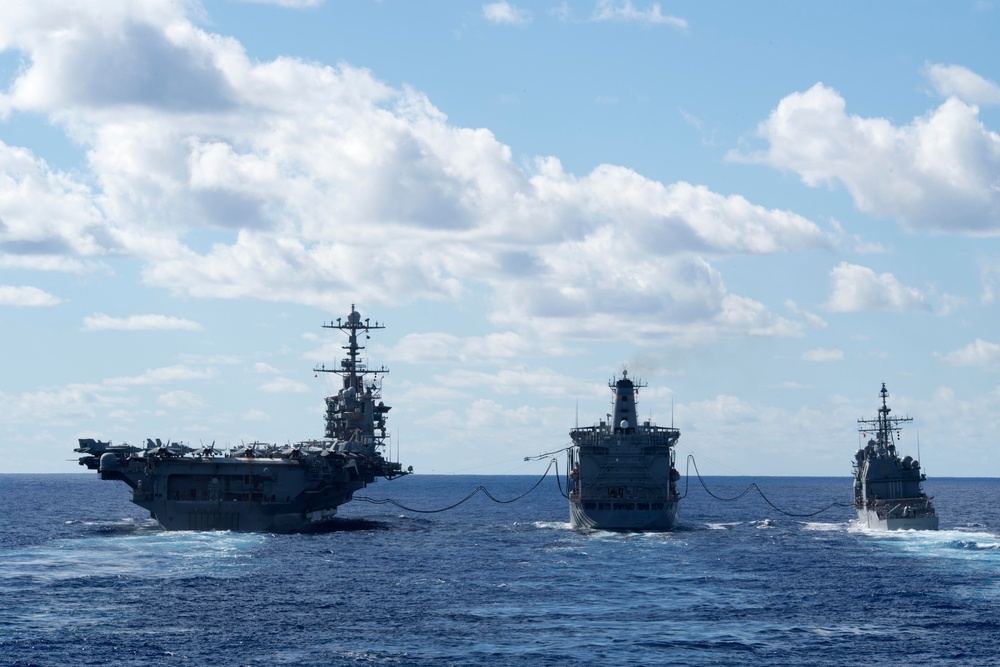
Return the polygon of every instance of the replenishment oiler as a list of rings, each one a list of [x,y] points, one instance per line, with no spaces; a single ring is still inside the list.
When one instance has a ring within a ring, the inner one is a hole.
[[[612,411],[609,422],[601,421],[595,426],[571,429],[572,445],[568,451],[569,499],[571,527],[576,528],[616,530],[669,530],[677,524],[679,499],[676,484],[680,476],[675,467],[675,445],[681,433],[676,428],[655,426],[649,420],[638,423],[636,404],[637,390],[647,385],[630,380],[627,370],[623,370],[621,378],[608,384],[613,391]]]
[[[922,491],[921,482],[926,480],[918,461],[909,456],[899,457],[895,443],[900,431],[899,425],[913,420],[908,417],[891,417],[887,401],[888,393],[884,382],[880,393],[882,404],[875,419],[858,419],[859,431],[867,442],[856,452],[854,464],[854,500],[860,524],[865,527],[880,530],[937,530],[940,523],[931,499]]]
[[[133,503],[146,509],[165,530],[228,530],[250,532],[301,532],[328,529],[339,506],[351,500],[353,494],[380,477],[390,479],[413,472],[411,467],[403,471],[400,463],[385,459],[387,406],[381,400],[381,380],[388,371],[385,367],[369,369],[359,356],[363,349],[357,337],[385,327],[362,318],[353,306],[345,322],[340,318],[322,327],[339,330],[348,336],[347,355],[334,370],[318,366],[314,371],[340,375],[343,383],[337,394],[326,398],[326,438],[282,446],[258,442],[221,452],[213,446],[198,448],[148,439],[145,448],[84,438],[79,440],[80,464],[99,472],[101,479],[124,481],[131,489]]]

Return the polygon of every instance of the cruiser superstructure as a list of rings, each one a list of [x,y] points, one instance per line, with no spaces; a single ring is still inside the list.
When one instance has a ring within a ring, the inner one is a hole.
[[[284,446],[257,442],[222,452],[212,447],[195,448],[148,439],[144,448],[84,438],[79,440],[80,464],[98,472],[103,480],[123,480],[132,490],[132,502],[144,508],[167,530],[229,530],[253,532],[300,532],[325,528],[340,506],[352,499],[352,495],[379,477],[390,479],[413,472],[382,456],[386,445],[386,415],[390,409],[381,399],[381,379],[388,370],[383,367],[370,370],[360,358],[359,336],[385,327],[362,318],[353,306],[349,315],[322,327],[341,331],[348,336],[347,355],[337,368],[316,367],[315,373],[335,373],[343,379],[338,394],[326,398],[326,437]]]
[[[622,530],[669,530],[677,523],[679,498],[676,486],[680,473],[674,468],[675,454],[674,447],[681,433],[676,428],[655,426],[650,421],[638,422],[636,403],[638,389],[647,385],[629,379],[627,370],[623,370],[621,377],[608,384],[613,392],[612,412],[608,421],[601,421],[595,426],[571,429],[572,444],[568,452],[569,498],[571,526],[575,528]]]
[[[867,442],[856,452],[854,464],[854,501],[860,524],[869,528],[884,530],[937,530],[939,522],[935,509],[929,497],[922,491],[921,484],[927,477],[921,472],[920,462],[907,455],[900,459],[894,442],[900,431],[899,425],[913,420],[908,417],[890,417],[890,409],[887,404],[888,390],[883,382],[880,394],[882,402],[875,419],[858,419],[859,431]]]

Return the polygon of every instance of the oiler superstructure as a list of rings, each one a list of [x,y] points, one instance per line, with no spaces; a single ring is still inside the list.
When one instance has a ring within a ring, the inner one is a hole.
[[[639,423],[636,406],[637,389],[647,386],[629,378],[627,370],[623,370],[621,377],[608,383],[613,392],[612,411],[607,422],[603,420],[594,426],[571,429],[572,444],[568,452],[569,498],[571,527],[578,528],[621,530],[669,530],[677,524],[679,499],[676,484],[680,476],[675,467],[675,445],[680,435],[677,428],[656,426],[649,420]]]
[[[300,532],[328,528],[339,506],[351,500],[353,493],[380,477],[391,479],[413,471],[403,471],[400,463],[385,459],[386,433],[385,417],[390,409],[381,399],[381,378],[389,371],[385,368],[370,369],[361,361],[358,337],[385,327],[362,318],[352,304],[350,315],[322,327],[341,331],[348,336],[347,355],[336,369],[317,367],[314,372],[335,373],[343,379],[338,393],[326,399],[326,437],[284,446],[258,442],[221,452],[213,446],[196,448],[149,439],[143,448],[84,438],[79,440],[80,464],[99,472],[102,479],[123,481],[132,489],[132,502],[144,508],[167,530],[227,530],[257,532]]]
[[[867,441],[856,453],[854,463],[854,502],[860,524],[869,528],[883,530],[937,530],[940,523],[931,499],[922,491],[921,483],[926,480],[918,461],[909,456],[899,457],[895,442],[902,423],[911,422],[913,418],[889,416],[891,411],[887,403],[888,392],[883,382],[880,394],[882,404],[875,419],[858,419],[859,431]]]

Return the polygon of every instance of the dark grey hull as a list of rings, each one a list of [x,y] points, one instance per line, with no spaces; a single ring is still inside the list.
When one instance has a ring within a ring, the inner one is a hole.
[[[224,530],[248,532],[313,532],[329,526],[339,506],[351,500],[354,493],[374,481],[377,471],[370,463],[379,461],[360,457],[342,459],[313,457],[304,459],[264,459],[171,457],[166,459],[130,458],[123,463],[113,454],[104,454],[100,461],[101,478],[126,481],[132,489],[132,502],[145,509],[165,530]]]
[[[351,495],[341,493],[339,501],[324,503],[324,507],[311,510],[299,510],[300,503],[273,502],[257,503],[241,501],[191,501],[133,502],[149,511],[151,516],[166,530],[226,530],[231,531],[289,533],[321,531],[330,527],[340,505],[350,501]]]
[[[570,499],[571,528],[579,529],[646,531],[664,531],[671,530],[677,525],[679,516],[679,504],[678,500],[657,502],[593,502]]]

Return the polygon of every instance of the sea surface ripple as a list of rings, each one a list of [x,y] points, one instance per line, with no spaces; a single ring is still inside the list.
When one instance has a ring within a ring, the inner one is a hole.
[[[357,500],[341,508],[338,529],[318,535],[285,535],[162,531],[128,500],[127,487],[88,475],[0,475],[0,665],[797,665],[993,665],[1000,648],[1000,513],[996,499],[1000,481],[992,479],[933,479],[924,484],[939,509],[942,531],[877,533],[857,528],[851,508],[840,506],[808,519],[783,515],[754,493],[732,503],[714,500],[693,480],[681,506],[682,527],[670,533],[620,533],[569,529],[567,503],[551,477],[519,502],[501,506],[480,495],[446,513],[420,514]],[[532,487],[545,467],[535,476],[471,476],[419,475],[375,484],[357,495],[427,509],[451,505],[481,483],[499,498],[511,498]],[[716,478],[705,481],[719,495],[735,495],[754,480],[775,505],[797,515],[851,499],[850,478]]]

